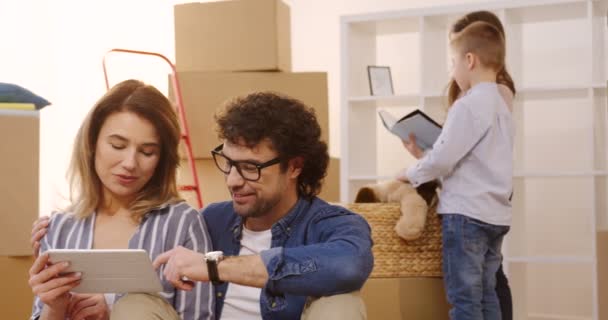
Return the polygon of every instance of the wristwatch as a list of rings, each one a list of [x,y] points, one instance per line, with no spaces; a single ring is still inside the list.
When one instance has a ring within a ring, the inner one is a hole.
[[[220,279],[218,270],[218,266],[219,262],[223,260],[224,256],[222,251],[212,251],[205,254],[204,258],[206,262],[209,278],[211,282],[215,285],[219,285],[223,283]]]

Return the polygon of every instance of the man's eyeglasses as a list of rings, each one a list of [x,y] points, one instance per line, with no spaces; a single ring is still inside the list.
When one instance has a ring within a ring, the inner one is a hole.
[[[239,161],[232,160],[221,153],[223,147],[223,143],[211,151],[215,163],[219,170],[225,174],[229,174],[233,166],[235,167],[242,178],[248,181],[256,181],[260,179],[262,169],[277,164],[282,160],[278,157],[263,163],[259,163],[252,161],[245,160]]]

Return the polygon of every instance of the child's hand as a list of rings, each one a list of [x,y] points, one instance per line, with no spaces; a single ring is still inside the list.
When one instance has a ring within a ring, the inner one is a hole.
[[[424,154],[422,150],[420,149],[416,143],[416,138],[414,134],[410,133],[409,137],[409,141],[407,140],[402,139],[403,146],[408,150],[411,155],[417,159],[418,159],[422,158]]]
[[[407,168],[405,168],[401,170],[395,175],[395,179],[399,180],[400,181],[407,183],[409,183],[409,179],[407,175]]]

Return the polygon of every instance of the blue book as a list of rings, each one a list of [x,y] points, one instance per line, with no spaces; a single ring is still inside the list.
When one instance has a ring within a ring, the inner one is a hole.
[[[410,133],[414,134],[416,138],[416,144],[423,150],[431,149],[441,132],[442,126],[435,121],[419,109],[411,112],[399,119],[398,119],[388,112],[384,110],[377,111],[384,125],[389,131],[405,141],[408,141]]]

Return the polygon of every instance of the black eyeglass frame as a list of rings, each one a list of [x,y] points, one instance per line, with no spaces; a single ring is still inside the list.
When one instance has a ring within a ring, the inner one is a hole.
[[[277,164],[281,162],[281,158],[277,157],[263,163],[258,163],[253,161],[245,160],[233,160],[221,153],[223,148],[223,144],[221,144],[213,149],[211,153],[217,168],[224,174],[229,174],[232,168],[235,167],[240,176],[245,180],[254,182],[259,180],[261,176],[261,170],[267,167]],[[252,179],[246,178],[243,174],[239,165],[240,163],[244,163],[252,165],[257,168],[257,179]],[[224,171],[224,169],[220,167],[217,160],[217,156],[225,158],[230,166],[228,171]]]

